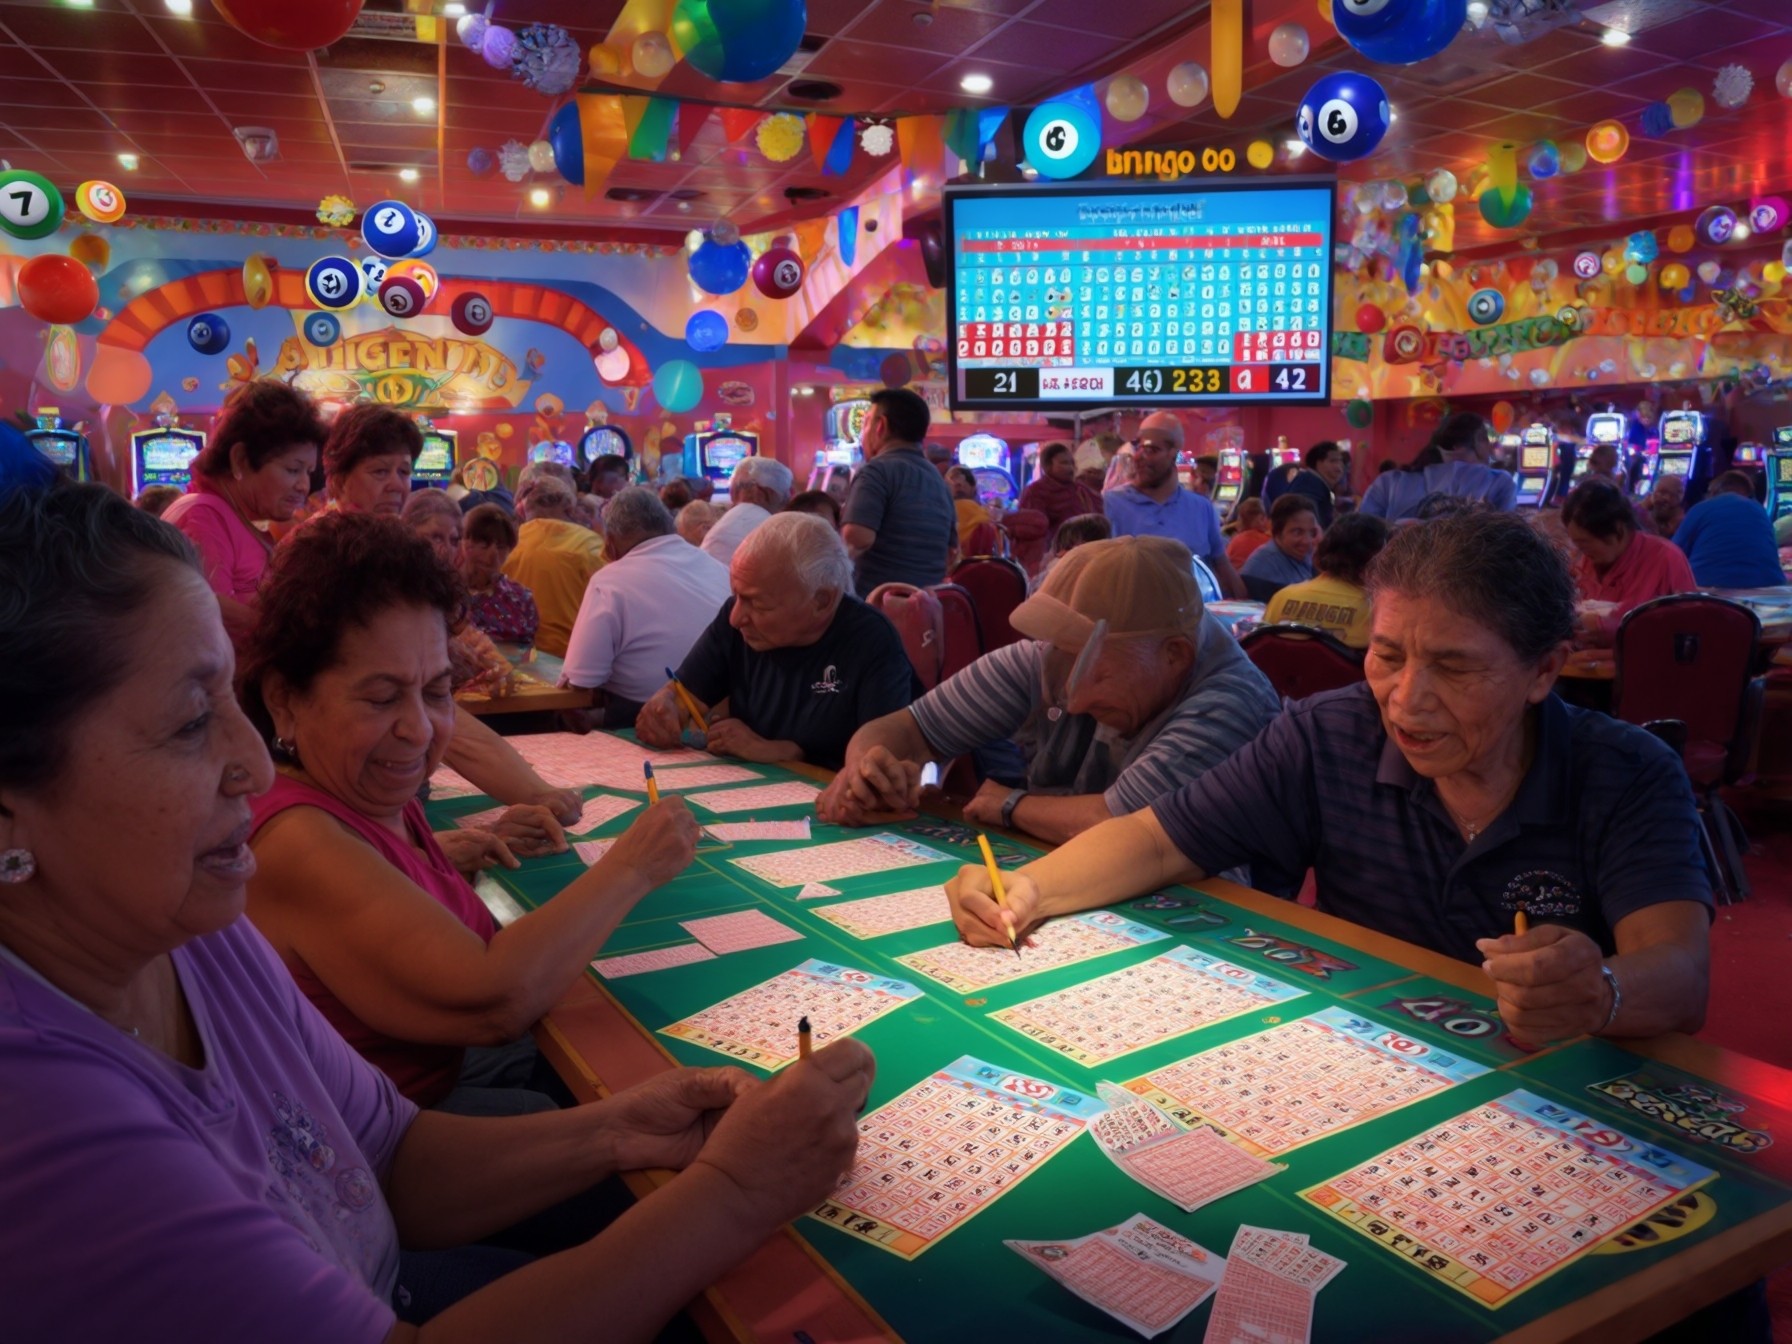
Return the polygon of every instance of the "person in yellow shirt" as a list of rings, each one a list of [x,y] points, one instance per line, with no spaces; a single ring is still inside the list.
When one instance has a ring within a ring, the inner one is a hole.
[[[531,590],[540,617],[535,648],[556,657],[564,657],[589,579],[603,564],[604,537],[578,521],[578,499],[571,486],[553,476],[535,476],[523,488],[516,503],[523,520],[516,544],[501,572]]]
[[[1381,518],[1352,512],[1339,517],[1320,539],[1315,556],[1316,578],[1280,589],[1268,603],[1264,619],[1266,624],[1286,622],[1321,628],[1351,648],[1366,649],[1369,641],[1370,609],[1363,582],[1368,566],[1386,543],[1389,528]]]
[[[971,538],[977,527],[995,521],[978,499],[978,489],[975,475],[966,467],[954,465],[945,472],[945,480],[951,491],[956,514],[959,545],[964,554],[971,554]]]

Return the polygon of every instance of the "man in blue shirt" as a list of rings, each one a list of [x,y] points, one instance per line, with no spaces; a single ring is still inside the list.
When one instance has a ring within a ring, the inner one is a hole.
[[[1688,511],[1672,540],[1687,556],[1698,585],[1707,588],[1751,588],[1777,586],[1788,582],[1781,566],[1774,531],[1764,508],[1754,498],[1754,484],[1747,474],[1730,470],[1712,480],[1706,498]]]
[[[1168,412],[1155,412],[1143,420],[1134,456],[1134,482],[1103,493],[1104,507],[1115,537],[1145,535],[1164,536],[1180,542],[1210,567],[1228,598],[1244,598],[1246,589],[1228,557],[1217,510],[1209,499],[1182,487],[1175,467],[1185,439],[1181,421]]]
[[[871,396],[872,408],[861,432],[861,446],[868,461],[855,475],[842,514],[841,535],[853,559],[855,591],[863,598],[881,584],[894,582],[926,587],[943,582],[957,517],[950,489],[921,447],[930,426],[930,411],[920,395],[907,388],[879,390]]]

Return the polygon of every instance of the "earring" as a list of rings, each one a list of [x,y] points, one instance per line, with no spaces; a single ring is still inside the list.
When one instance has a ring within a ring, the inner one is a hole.
[[[297,763],[298,759],[296,744],[289,742],[277,734],[272,740],[271,747],[272,753],[279,758]]]
[[[35,874],[35,856],[28,850],[21,848],[10,848],[0,852],[0,883],[17,884],[28,880]]]

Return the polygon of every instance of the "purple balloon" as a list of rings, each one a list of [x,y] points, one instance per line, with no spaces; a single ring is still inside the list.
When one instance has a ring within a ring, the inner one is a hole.
[[[495,171],[497,165],[495,157],[489,149],[482,147],[477,147],[468,152],[467,167],[475,176],[484,177]]]
[[[516,43],[516,36],[511,30],[493,23],[488,29],[482,42],[481,55],[485,62],[494,69],[506,70],[510,68]]]

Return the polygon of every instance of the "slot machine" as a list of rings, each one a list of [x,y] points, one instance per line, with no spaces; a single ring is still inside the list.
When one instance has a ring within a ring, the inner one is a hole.
[[[1767,450],[1767,509],[1771,519],[1775,521],[1792,514],[1792,425],[1774,429],[1772,446]]]
[[[816,451],[814,465],[806,487],[811,490],[825,489],[830,477],[839,471],[851,471],[863,464],[862,437],[864,425],[873,405],[867,399],[853,399],[836,402],[826,413],[824,447]]]
[[[1506,432],[1498,437],[1496,442],[1495,461],[1500,468],[1516,476],[1521,456],[1522,442],[1522,434],[1515,432]]]
[[[1219,509],[1223,517],[1230,517],[1244,494],[1247,463],[1243,450],[1236,448],[1222,448],[1218,454],[1218,467],[1212,493],[1212,501]]]
[[[571,469],[576,466],[575,453],[572,446],[565,441],[540,441],[532,444],[528,452],[528,461],[533,462],[546,462],[556,464]]]
[[[1280,468],[1292,466],[1299,468],[1302,464],[1302,450],[1290,447],[1287,436],[1278,436],[1277,446],[1269,451],[1269,468],[1272,473]]]
[[[630,478],[634,478],[636,466],[635,456],[630,438],[623,430],[609,425],[591,425],[581,437],[578,446],[578,458],[587,469],[601,457],[610,455],[622,457],[628,465]]]
[[[1766,446],[1757,442],[1745,442],[1736,444],[1732,454],[1730,469],[1739,471],[1749,476],[1754,485],[1757,498],[1763,498],[1768,458],[1768,450]]]
[[[172,485],[184,492],[190,484],[190,463],[205,446],[206,437],[202,432],[180,428],[174,417],[169,417],[170,424],[154,429],[134,432],[131,436],[133,495],[150,485]]]
[[[36,410],[36,427],[25,432],[25,437],[47,458],[74,480],[85,482],[92,479],[91,462],[87,438],[75,430],[64,427],[59,407],[43,407]]]
[[[411,480],[413,490],[429,488],[445,489],[451,482],[459,460],[457,431],[436,429],[426,420],[419,422],[424,447],[413,467]]]
[[[758,435],[731,429],[731,417],[717,413],[710,429],[685,436],[684,475],[689,478],[705,477],[714,482],[714,502],[724,505],[728,502],[728,483],[735,467],[745,457],[758,455],[759,445]]]
[[[969,468],[977,480],[979,501],[987,505],[994,503],[1005,509],[1013,508],[1018,499],[1019,489],[1009,468],[1010,450],[1006,441],[989,434],[973,434],[961,441],[955,455],[957,463]]]
[[[1263,479],[1259,494],[1266,507],[1271,506],[1286,490],[1303,465],[1301,451],[1290,447],[1286,436],[1278,436],[1276,447],[1267,451]]]
[[[1587,472],[1592,453],[1597,447],[1609,445],[1618,450],[1618,469],[1621,479],[1626,478],[1629,464],[1626,448],[1629,426],[1628,417],[1609,410],[1592,414],[1586,423],[1585,442],[1577,448],[1570,483],[1577,483]]]
[[[1538,422],[1526,427],[1521,433],[1517,469],[1517,506],[1521,508],[1540,509],[1547,506],[1554,494],[1557,476],[1558,443],[1554,429],[1548,423]]]
[[[1696,502],[1708,475],[1708,430],[1705,415],[1689,409],[1664,412],[1660,421],[1660,443],[1657,458],[1658,477],[1677,476],[1685,481],[1687,506]]]
[[[1650,495],[1658,477],[1660,441],[1658,437],[1650,436],[1637,451],[1635,458],[1635,471],[1631,486],[1632,499],[1644,499]]]
[[[1043,444],[1038,442],[1024,444],[1020,451],[1020,459],[1021,463],[1019,483],[1022,491],[1040,477],[1039,455]]]

